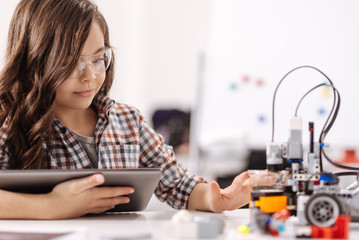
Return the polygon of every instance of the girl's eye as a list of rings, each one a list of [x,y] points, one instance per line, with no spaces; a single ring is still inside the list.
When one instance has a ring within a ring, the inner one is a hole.
[[[96,58],[98,59],[94,59],[93,62],[95,64],[101,64],[106,60],[103,58]]]

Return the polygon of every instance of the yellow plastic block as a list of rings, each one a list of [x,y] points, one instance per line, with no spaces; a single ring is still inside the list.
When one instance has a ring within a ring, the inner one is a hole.
[[[248,224],[242,224],[238,226],[237,231],[240,233],[245,234],[250,232],[250,228]]]

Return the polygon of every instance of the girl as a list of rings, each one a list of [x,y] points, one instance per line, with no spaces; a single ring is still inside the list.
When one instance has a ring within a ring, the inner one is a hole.
[[[14,13],[10,24],[5,64],[0,76],[0,169],[33,169],[48,168],[53,169],[161,167],[163,175],[155,191],[157,197],[177,209],[183,208],[218,212],[235,209],[248,202],[249,188],[246,182],[249,175],[245,172],[238,176],[228,188],[221,190],[216,182],[206,184],[204,179],[193,175],[176,162],[172,148],[164,144],[163,138],[151,129],[137,109],[124,104],[116,103],[107,96],[114,78],[114,56],[110,45],[108,28],[105,20],[94,4],[89,0],[21,0]],[[88,213],[98,213],[103,212],[129,200],[126,196],[135,190],[129,187],[97,187],[105,181],[101,174],[58,184],[49,194],[23,194],[0,190],[0,217],[10,219],[60,219],[78,217]]]

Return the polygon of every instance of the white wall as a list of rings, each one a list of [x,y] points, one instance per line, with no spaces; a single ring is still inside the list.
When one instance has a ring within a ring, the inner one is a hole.
[[[109,25],[111,42],[115,49],[117,59],[115,81],[110,94],[114,99],[138,107],[149,121],[150,116],[155,109],[161,107],[174,107],[186,110],[190,109],[195,100],[197,73],[197,66],[198,54],[203,50],[209,1],[203,0],[194,1],[190,0],[153,0],[149,1],[143,0],[96,0],[100,10],[105,17]],[[13,11],[18,1],[10,0],[2,0],[0,12],[0,57],[3,58],[9,22]]]
[[[1,2],[0,15],[0,65],[2,68],[3,64],[3,57],[5,53],[8,29],[12,14],[16,6],[18,1],[10,0],[2,0]]]
[[[333,148],[359,148],[359,109],[357,105],[359,101],[358,89],[359,61],[359,17],[357,13],[359,2],[355,0],[338,1],[334,0],[302,0],[298,1],[276,0],[269,1],[265,0],[239,1],[235,0],[213,0],[210,13],[210,27],[206,57],[205,81],[202,88],[204,92],[201,121],[198,125],[201,129],[201,143],[227,138],[232,143],[234,138],[244,139],[241,143],[263,148],[271,139],[272,121],[272,101],[275,88],[282,77],[293,68],[304,65],[311,65],[320,69],[331,79],[341,96],[341,107],[336,121],[325,140]],[[288,77],[281,85],[276,98],[275,125],[275,141],[288,141],[288,120],[294,115],[296,107],[301,97],[313,87],[329,80],[312,69],[300,69]],[[303,143],[308,144],[309,134],[307,121],[315,121],[315,140],[318,141],[320,132],[331,111],[333,100],[332,88],[322,87],[307,96],[300,106],[298,114],[303,118]]]

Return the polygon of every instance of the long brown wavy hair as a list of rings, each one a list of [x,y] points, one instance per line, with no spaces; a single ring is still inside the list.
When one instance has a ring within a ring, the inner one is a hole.
[[[102,29],[104,35],[105,47],[110,47],[108,27],[104,18],[94,3],[89,0],[21,0],[14,12],[9,28],[5,64],[0,74],[0,124],[7,134],[6,144],[9,148],[10,168],[17,169],[49,168],[43,149],[44,138],[52,137],[52,126],[54,119],[54,101],[56,97],[56,89],[69,75],[78,60],[85,42],[89,33],[92,22],[96,21]],[[101,90],[106,95],[109,91],[113,82],[114,70],[114,57],[113,57]],[[64,64],[70,59],[70,64]]]

